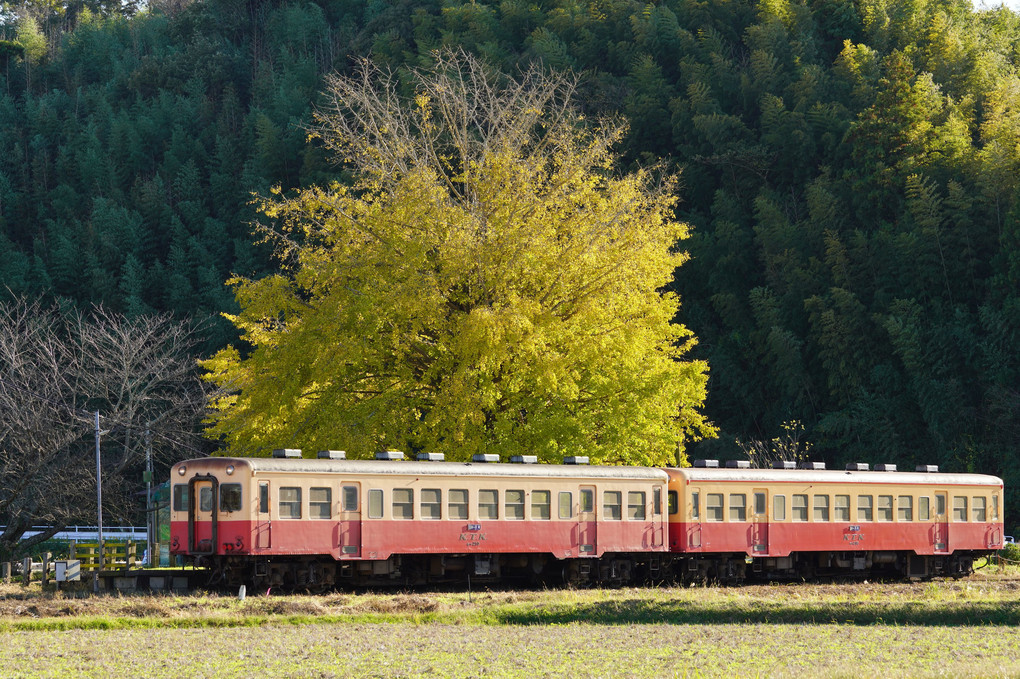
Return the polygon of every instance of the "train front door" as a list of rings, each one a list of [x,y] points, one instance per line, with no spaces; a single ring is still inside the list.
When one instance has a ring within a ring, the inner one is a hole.
[[[218,523],[218,481],[214,476],[207,474],[197,475],[190,480],[189,487],[190,505],[188,515],[188,552],[193,555],[214,554],[216,547]]]
[[[768,491],[764,489],[754,489],[752,496],[751,519],[751,542],[752,554],[764,555],[768,553],[769,547],[768,498]]]
[[[258,498],[257,517],[255,529],[255,539],[254,543],[256,549],[270,549],[272,545],[271,538],[270,493],[270,485],[268,481],[263,481],[258,484]]]
[[[580,556],[597,556],[597,536],[596,491],[595,486],[581,486],[579,490],[578,521],[578,551]]]
[[[948,511],[948,494],[945,492],[935,492],[935,502],[934,517],[935,521],[933,529],[933,547],[936,554],[942,553],[944,554],[949,553],[949,534]]]
[[[361,556],[361,484],[354,482],[344,482],[341,487],[341,498],[339,532],[339,542],[341,553],[341,558],[356,558]]]

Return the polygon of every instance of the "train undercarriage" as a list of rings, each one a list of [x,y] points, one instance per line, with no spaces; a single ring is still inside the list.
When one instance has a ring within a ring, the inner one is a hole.
[[[747,557],[744,553],[699,555],[653,554],[606,554],[598,558],[560,560],[546,554],[395,555],[379,561],[336,561],[327,556],[256,558],[233,556],[199,559],[194,565],[210,568],[210,587],[234,587],[245,585],[257,589],[288,591],[318,591],[372,587],[489,586],[540,587],[544,586],[607,587],[644,584],[673,583],[687,584],[698,583],[740,584],[746,582],[797,581],[834,578],[881,579],[926,579],[934,577],[965,577],[973,572],[974,559],[982,555],[968,551],[951,555],[922,556],[907,552],[821,552],[795,553],[785,557]]]

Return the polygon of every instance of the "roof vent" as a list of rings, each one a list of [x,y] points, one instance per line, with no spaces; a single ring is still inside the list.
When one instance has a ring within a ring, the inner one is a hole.
[[[775,469],[791,470],[796,468],[796,464],[794,461],[784,460],[773,462],[772,468]]]
[[[938,465],[919,465],[915,467],[915,471],[919,472],[930,473],[938,473],[939,469]]]
[[[746,460],[728,460],[724,463],[726,468],[735,469],[750,469],[750,461]]]
[[[585,465],[589,464],[589,456],[567,456],[563,458],[563,464],[568,465]]]
[[[415,458],[419,461],[445,461],[445,453],[418,453]]]
[[[274,449],[272,455],[275,458],[302,458],[302,449]]]
[[[346,459],[346,452],[341,450],[321,450],[317,452],[317,458],[321,459],[342,460]]]
[[[391,450],[389,451],[382,451],[376,452],[375,457],[378,460],[404,460],[404,453],[400,451],[395,451]]]
[[[500,456],[497,454],[474,454],[471,461],[478,463],[498,463],[500,460]]]
[[[897,464],[875,464],[875,471],[886,472],[893,472],[897,471]]]
[[[825,462],[803,462],[800,466],[801,469],[810,470],[825,470]]]
[[[849,463],[845,466],[847,471],[869,471],[869,463]]]
[[[537,455],[515,455],[510,458],[511,463],[524,464],[537,464],[538,460]]]
[[[695,468],[719,468],[719,460],[701,459],[696,459],[693,464]]]

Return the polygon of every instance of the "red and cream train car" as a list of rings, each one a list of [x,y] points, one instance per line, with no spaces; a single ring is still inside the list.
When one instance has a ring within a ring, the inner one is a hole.
[[[376,461],[286,458],[207,458],[181,461],[172,469],[171,552],[211,569],[224,583],[293,588],[337,585],[414,584],[471,579],[521,578],[532,581],[621,583],[638,580],[778,578],[883,574],[918,577],[968,574],[975,558],[1002,547],[1002,480],[991,476],[921,472],[608,467],[573,465]]]
[[[661,469],[559,465],[256,458],[208,458],[183,461],[172,469],[171,551],[217,570],[227,582],[290,587],[329,586],[342,581],[358,584],[441,582],[448,579],[555,576],[573,580],[626,581],[658,571],[666,551],[667,523],[664,508],[667,474]]]

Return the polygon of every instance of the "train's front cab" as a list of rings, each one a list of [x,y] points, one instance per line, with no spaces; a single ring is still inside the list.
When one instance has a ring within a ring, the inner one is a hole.
[[[251,484],[252,472],[246,460],[231,458],[203,458],[183,461],[173,466],[171,473],[171,553],[201,565],[218,557],[251,553],[257,527],[253,519]]]

